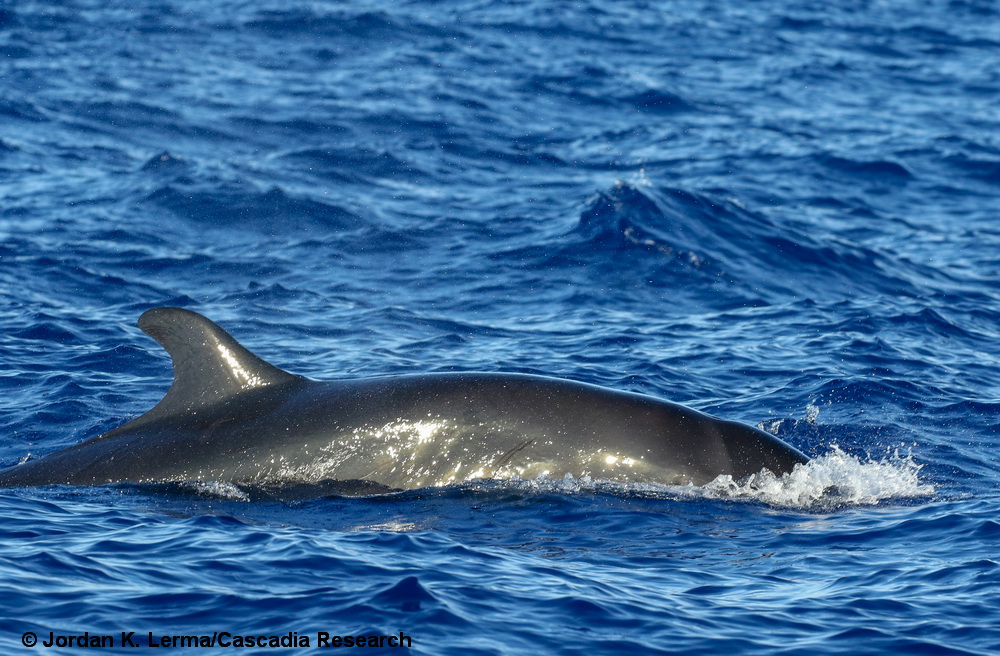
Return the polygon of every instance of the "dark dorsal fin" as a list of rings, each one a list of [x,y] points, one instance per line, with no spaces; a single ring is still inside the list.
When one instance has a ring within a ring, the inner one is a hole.
[[[173,383],[164,398],[152,409],[132,422],[130,426],[170,416],[188,414],[213,405],[246,390],[303,379],[286,372],[264,361],[246,349],[218,325],[196,312],[174,307],[162,307],[149,310],[140,317],[137,325],[160,344],[172,358],[174,374]]]

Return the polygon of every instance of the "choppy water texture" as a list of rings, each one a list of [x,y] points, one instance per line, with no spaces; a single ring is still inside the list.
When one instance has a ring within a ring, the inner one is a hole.
[[[296,373],[320,378],[450,370],[517,371],[555,375],[659,396],[768,429],[817,459],[792,477],[747,486],[723,479],[701,489],[614,484],[577,478],[468,484],[372,498],[277,494],[213,484],[3,490],[0,494],[0,650],[21,654],[23,632],[201,634],[409,634],[416,654],[624,653],[635,654],[980,654],[1000,652],[998,443],[1000,303],[1000,15],[987,0],[908,2],[427,2],[14,2],[0,10],[0,465],[40,456],[115,426],[154,405],[169,384],[169,360],[134,324],[141,310],[179,304],[211,316],[262,356]]]

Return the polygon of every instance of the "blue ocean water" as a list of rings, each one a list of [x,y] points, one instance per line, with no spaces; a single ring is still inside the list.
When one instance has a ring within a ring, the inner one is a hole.
[[[753,2],[479,0],[316,2],[13,0],[0,9],[0,461],[4,467],[81,441],[145,412],[169,387],[170,359],[134,325],[145,308],[176,304],[210,315],[261,356],[297,374],[323,378],[460,370],[536,372],[646,393],[766,428],[816,459],[794,475],[749,486],[723,479],[698,489],[614,484],[579,477],[465,484],[382,496],[277,498],[210,482],[155,486],[57,487],[0,490],[0,652],[70,652],[22,645],[23,633],[137,635],[283,635],[300,644],[265,653],[313,653],[317,635],[408,635],[411,646],[364,653],[465,654],[1000,654],[1000,496],[997,485],[1000,399],[1000,15],[993,1],[764,0]],[[121,644],[87,652],[123,653]]]

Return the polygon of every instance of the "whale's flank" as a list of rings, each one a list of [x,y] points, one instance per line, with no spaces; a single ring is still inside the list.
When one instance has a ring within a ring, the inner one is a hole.
[[[801,453],[768,433],[656,398],[563,379],[508,373],[449,373],[315,382],[283,371],[254,355],[215,323],[197,313],[179,308],[156,308],[143,314],[138,325],[165,348],[173,361],[174,381],[162,400],[142,416],[91,440],[0,472],[0,486],[201,480],[253,483],[365,481],[380,489],[404,489],[461,482],[470,479],[575,475],[625,482],[701,485],[723,474],[739,478],[767,469],[781,475],[807,459]]]

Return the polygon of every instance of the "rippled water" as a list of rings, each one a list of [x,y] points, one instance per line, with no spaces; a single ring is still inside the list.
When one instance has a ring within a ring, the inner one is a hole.
[[[149,409],[169,387],[169,359],[134,323],[145,308],[178,304],[211,316],[262,357],[292,372],[320,379],[434,371],[515,371],[564,377],[654,395],[767,429],[815,459],[785,479],[719,480],[701,488],[614,484],[580,477],[484,482],[361,498],[210,483],[2,490],[0,650],[23,654],[22,634],[109,634],[294,636],[301,644],[269,653],[309,653],[319,634],[409,636],[418,654],[613,653],[982,654],[1000,652],[997,465],[1000,232],[1000,17],[993,2],[565,2],[137,3],[80,1],[67,3],[14,2],[0,12],[0,466],[78,443]]]

